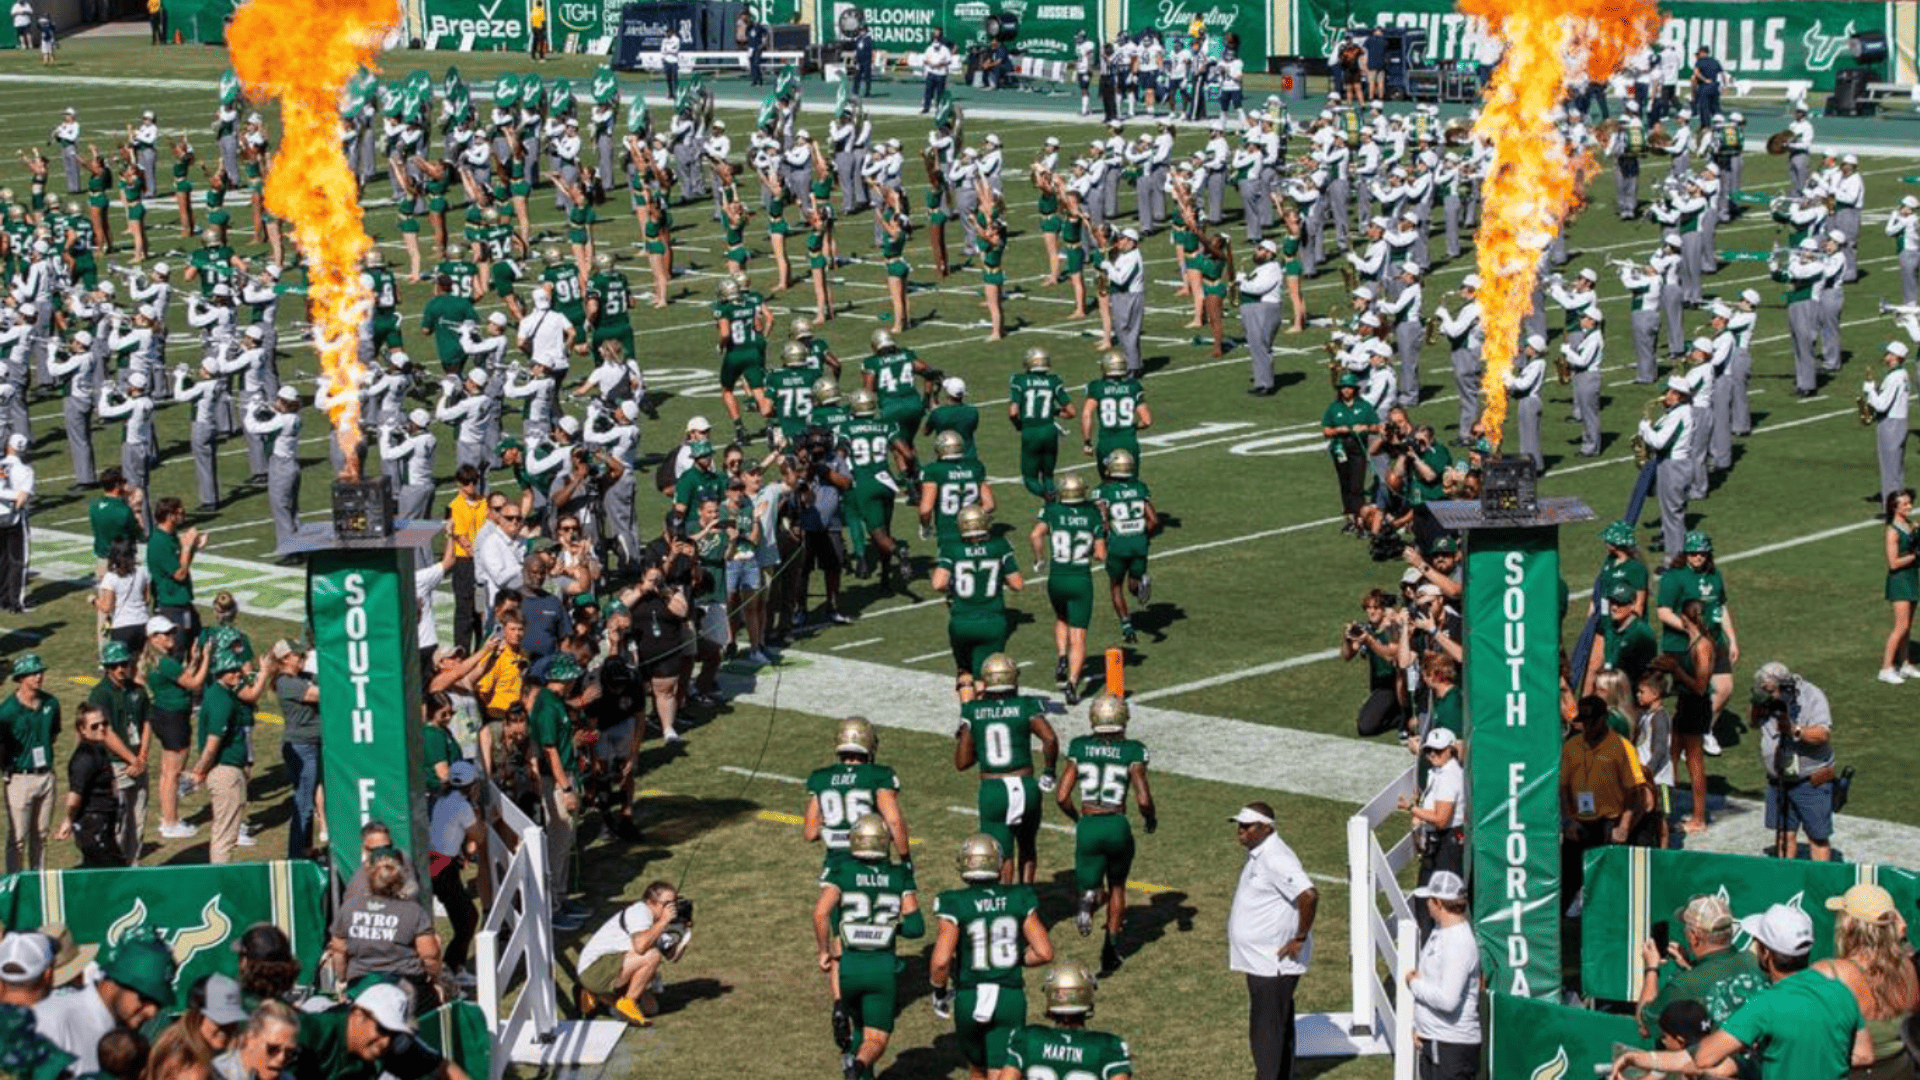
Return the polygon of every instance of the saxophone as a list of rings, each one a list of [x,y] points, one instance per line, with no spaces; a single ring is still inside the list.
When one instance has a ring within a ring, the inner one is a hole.
[[[1653,453],[1637,430],[1631,441],[1631,446],[1636,466],[1644,468],[1651,459]],[[1665,411],[1664,396],[1648,401],[1643,407],[1640,418],[1643,423],[1652,423]]]
[[[1356,269],[1349,263],[1343,262],[1339,267],[1344,289],[1350,293],[1358,286],[1358,277]]]
[[[1557,382],[1562,385],[1570,383],[1572,372],[1571,365],[1564,352],[1556,354],[1553,362]]]
[[[1856,399],[1856,406],[1859,423],[1864,427],[1872,426],[1878,418],[1877,410],[1870,404],[1866,391],[1874,385],[1869,381],[1868,385]]]
[[[1437,311],[1428,316],[1424,323],[1424,331],[1422,341],[1424,346],[1431,346],[1437,339],[1441,326],[1442,317]]]

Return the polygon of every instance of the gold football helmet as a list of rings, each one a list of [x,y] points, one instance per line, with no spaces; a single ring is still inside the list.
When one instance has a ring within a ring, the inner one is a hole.
[[[958,872],[964,881],[999,881],[1002,856],[998,842],[990,834],[976,833],[963,840],[957,859]]]
[[[870,390],[862,388],[854,390],[848,399],[849,409],[855,417],[871,417],[877,415],[879,405],[877,396]]]
[[[965,439],[958,431],[950,430],[944,430],[939,433],[935,442],[936,456],[940,459],[954,459],[962,457],[965,452]]]
[[[896,346],[892,333],[885,329],[875,329],[870,336],[870,346],[875,353],[883,353],[893,351]]]
[[[1025,370],[1032,372],[1045,372],[1050,370],[1051,361],[1048,352],[1042,347],[1036,346],[1028,349],[1023,362]]]
[[[1125,379],[1128,374],[1128,365],[1125,355],[1115,350],[1110,350],[1102,354],[1100,361],[1101,372],[1104,377],[1110,379]]]
[[[1043,986],[1044,1008],[1047,1013],[1085,1015],[1093,1012],[1096,986],[1095,978],[1082,963],[1063,959],[1053,964],[1044,977]]]
[[[1016,661],[1006,653],[996,653],[989,656],[982,665],[982,679],[983,689],[989,692],[1015,690],[1018,686],[1019,670]]]
[[[1134,456],[1131,452],[1124,450],[1115,450],[1107,456],[1105,463],[1108,475],[1117,478],[1130,478],[1134,476],[1136,465]]]
[[[787,367],[804,367],[808,361],[808,351],[805,345],[798,341],[791,340],[783,344],[781,351],[782,364]]]
[[[813,382],[812,393],[816,405],[826,405],[840,400],[841,394],[837,383],[830,377],[824,376]]]
[[[863,717],[848,717],[838,722],[836,730],[836,753],[862,753],[870,759],[874,757],[877,750],[877,737],[871,723]]]
[[[1089,720],[1093,732],[1097,734],[1123,734],[1130,718],[1130,709],[1125,700],[1103,691],[1094,699],[1089,708]]]
[[[852,858],[868,861],[882,861],[888,859],[892,838],[891,830],[881,814],[869,812],[856,820],[849,831],[848,852]]]
[[[790,336],[797,340],[809,338],[813,335],[814,329],[812,319],[803,316],[793,318],[790,328]]]
[[[1056,491],[1059,502],[1069,504],[1085,503],[1089,494],[1086,479],[1076,474],[1068,474],[1059,480]]]
[[[991,525],[991,514],[984,508],[976,504],[963,507],[957,515],[957,528],[963,538],[971,538],[984,537],[989,533]]]

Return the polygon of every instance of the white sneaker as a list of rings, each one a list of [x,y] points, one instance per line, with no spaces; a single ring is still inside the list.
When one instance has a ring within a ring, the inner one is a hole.
[[[1902,685],[1906,680],[1900,672],[1893,668],[1883,668],[1878,673],[1877,678],[1879,682],[1891,685]]]
[[[754,649],[749,652],[747,659],[750,663],[758,665],[769,665],[773,663],[772,659],[763,651],[759,649]]]
[[[160,828],[159,833],[162,839],[174,840],[191,838],[197,834],[198,827],[182,822],[171,826],[163,824]]]
[[[1905,663],[1898,669],[1900,674],[1907,679],[1913,679],[1920,678],[1920,668],[1911,663]]]
[[[243,829],[237,837],[235,842],[236,846],[249,848],[257,846],[257,839],[252,835]]]
[[[1703,750],[1708,756],[1719,757],[1722,753],[1722,748],[1715,736],[1710,731],[1703,736]]]

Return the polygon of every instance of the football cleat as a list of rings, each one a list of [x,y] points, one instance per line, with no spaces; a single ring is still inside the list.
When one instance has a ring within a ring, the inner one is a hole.
[[[940,432],[936,438],[935,447],[937,458],[944,460],[962,458],[965,452],[965,440],[959,431],[946,430]]]
[[[977,505],[969,505],[962,508],[957,516],[958,531],[963,538],[977,538],[984,537],[989,533],[991,525],[991,514],[985,509]]]
[[[1151,578],[1149,574],[1144,574],[1138,579],[1136,596],[1140,605],[1144,608],[1150,604],[1151,592]]]
[[[843,1053],[850,1051],[854,1044],[851,1018],[846,1011],[843,1002],[836,999],[832,1012],[832,1031],[835,1044]]]
[[[1116,945],[1110,940],[1103,945],[1101,953],[1101,967],[1098,974],[1100,978],[1107,978],[1118,972],[1123,963],[1123,959]]]
[[[1092,916],[1099,899],[1098,891],[1089,890],[1081,894],[1076,901],[1075,926],[1082,937],[1090,936],[1092,925]]]
[[[1096,985],[1094,977],[1080,962],[1062,960],[1055,963],[1048,970],[1043,981],[1044,1010],[1049,1013],[1085,1015],[1093,1013]]]
[[[956,862],[959,873],[963,880],[985,882],[999,880],[1002,861],[1002,856],[998,842],[990,834],[976,833],[963,840]]]
[[[877,737],[871,723],[863,717],[848,717],[838,722],[835,740],[837,753],[852,753],[863,754],[872,760],[877,751]]]
[[[1055,673],[1056,684],[1064,685],[1067,681],[1069,661],[1066,656],[1057,657]]]

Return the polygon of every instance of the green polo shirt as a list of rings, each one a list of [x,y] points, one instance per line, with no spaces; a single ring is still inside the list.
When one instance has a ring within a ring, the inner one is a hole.
[[[115,733],[128,748],[138,754],[141,749],[141,733],[148,721],[151,703],[147,689],[130,680],[124,689],[117,687],[110,679],[104,678],[91,689],[87,701],[104,711]]]
[[[60,707],[56,698],[43,691],[38,706],[28,706],[20,700],[17,694],[9,694],[0,704],[0,759],[5,761],[9,772],[45,773],[52,769],[55,743],[60,729]]]
[[[140,537],[139,519],[124,499],[103,495],[91,500],[88,509],[88,518],[93,540],[93,551],[96,558],[106,558],[113,542],[123,536],[137,544]]]
[[[551,747],[557,750],[563,768],[567,774],[565,782],[572,785],[577,771],[571,719],[563,700],[549,689],[543,687],[537,695],[529,717],[531,735],[536,745],[541,748],[543,758],[545,748]]]
[[[147,565],[153,588],[155,606],[163,608],[192,606],[194,597],[190,571],[186,581],[176,581],[173,576],[182,567],[182,550],[177,534],[156,528],[149,540],[147,551]]]
[[[209,740],[218,737],[221,742],[214,764],[243,768],[247,765],[249,737],[254,720],[254,711],[252,706],[238,698],[236,691],[217,681],[209,681],[204,691],[200,712],[200,729],[198,747],[202,753]]]
[[[1724,1021],[1722,1029],[1746,1046],[1755,1047],[1762,1077],[1798,1080],[1842,1080],[1849,1076],[1851,1048],[1855,1032],[1864,1022],[1856,1000],[1846,985],[1817,971],[1807,970],[1790,975],[1748,1001]]]
[[[389,1053],[384,1059],[368,1062],[348,1050],[347,1029],[352,1006],[343,1005],[324,1012],[299,1014],[298,1053],[285,1076],[290,1080],[376,1080],[383,1072],[400,1080],[420,1080],[438,1070],[443,1059],[418,1039],[409,1040],[410,1050],[405,1054]]]

